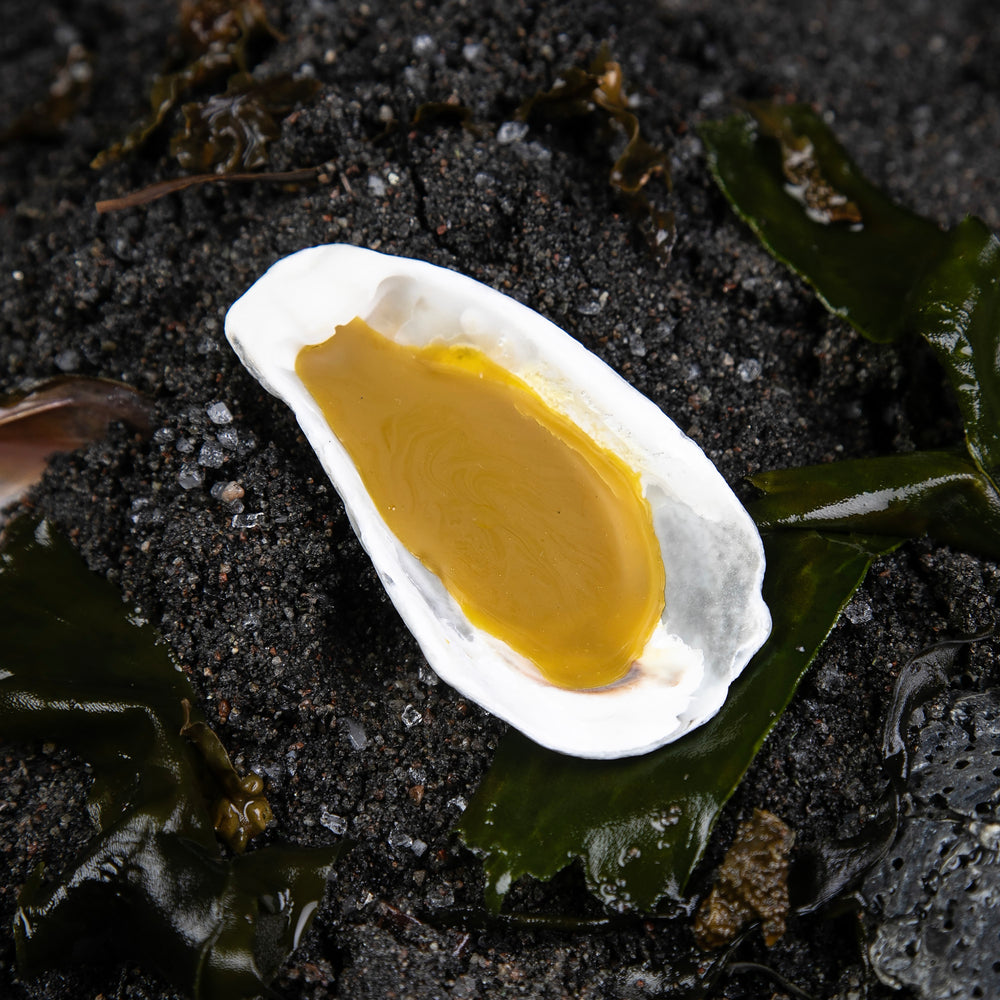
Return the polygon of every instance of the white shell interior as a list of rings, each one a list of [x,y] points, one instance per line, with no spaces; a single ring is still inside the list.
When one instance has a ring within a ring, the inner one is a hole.
[[[392,600],[435,671],[451,685],[546,747],[579,757],[610,758],[644,753],[675,739],[715,715],[729,687],[770,632],[770,616],[760,594],[765,559],[757,528],[708,458],[662,411],[569,335],[526,306],[459,273],[416,260],[387,256],[354,246],[336,244],[308,248],[278,261],[229,309],[225,333],[244,364],[268,391],[287,402],[344,502],[352,524]],[[664,614],[641,658],[623,680],[598,690],[571,691],[548,684],[532,664],[497,639],[472,626],[438,579],[404,548],[382,520],[349,457],[295,371],[295,357],[304,345],[321,343],[357,315],[385,335],[413,345],[452,339],[475,346],[527,383],[549,403],[639,472],[663,555],[666,579]]]

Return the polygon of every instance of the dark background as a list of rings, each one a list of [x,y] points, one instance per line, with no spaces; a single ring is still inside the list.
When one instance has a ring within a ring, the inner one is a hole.
[[[30,499],[162,634],[186,669],[238,765],[265,773],[276,818],[269,840],[334,844],[324,814],[343,816],[356,846],[340,865],[314,927],[275,985],[285,997],[649,997],[663,995],[692,943],[685,921],[582,932],[464,921],[453,911],[480,905],[482,869],[449,833],[506,727],[434,680],[395,614],[291,415],[245,373],[222,337],[227,306],[276,258],[311,244],[344,241],[458,268],[536,308],[601,355],[697,440],[744,499],[752,494],[742,477],[765,469],[954,443],[961,432],[938,370],[921,346],[875,347],[823,311],[807,288],[766,256],[709,180],[696,124],[731,112],[738,97],[809,101],[823,112],[866,174],[899,201],[945,225],[971,212],[998,226],[998,20],[983,2],[624,3],[294,2],[267,5],[284,38],[262,46],[257,73],[313,74],[323,85],[317,100],[285,121],[270,158],[275,170],[330,163],[320,182],[291,189],[265,184],[203,186],[138,209],[98,216],[94,203],[181,173],[161,137],[127,160],[93,172],[89,160],[140,117],[177,20],[174,4],[141,0],[5,0],[0,62],[0,130],[43,96],[73,42],[92,55],[92,94],[55,138],[8,141],[0,150],[0,393],[65,372],[121,378],[152,397],[158,438],[140,441],[120,427],[86,451],[58,460]],[[996,566],[920,541],[877,563],[721,820],[695,889],[700,892],[740,819],[762,806],[783,816],[804,846],[861,826],[879,794],[877,734],[898,667],[923,644],[988,625],[998,590]],[[18,887],[39,859],[58,869],[89,834],[81,762],[47,744],[0,749],[0,995],[13,998],[172,997],[148,969],[100,965],[18,981],[9,930]],[[608,142],[594,124],[533,130],[513,143],[497,132],[524,98],[552,85],[562,67],[588,64],[603,44],[623,66],[644,135],[670,152],[674,186],[650,182],[655,205],[676,212],[677,244],[667,266],[657,263],[607,176],[621,137]],[[739,957],[764,962],[816,997],[887,997],[865,968],[854,916],[798,918],[770,952],[754,936]],[[214,433],[205,406],[223,399],[244,445],[189,492],[178,483],[185,439],[197,450]],[[572,867],[551,885],[518,884],[508,900],[512,911],[600,916]],[[420,104],[452,98],[469,107],[478,129],[407,127]],[[245,513],[264,515],[241,529],[209,487],[231,479],[245,487]],[[788,996],[767,977],[745,973],[718,987],[717,996]],[[960,661],[969,683],[997,683],[993,646],[981,643]],[[422,855],[398,844],[400,831],[429,845]],[[367,745],[357,750],[347,723],[363,727]],[[400,721],[407,704],[423,715],[412,728]]]

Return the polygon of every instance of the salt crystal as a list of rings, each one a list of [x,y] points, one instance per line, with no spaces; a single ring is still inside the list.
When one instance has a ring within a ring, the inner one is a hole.
[[[529,130],[529,126],[526,122],[512,121],[507,121],[500,125],[497,134],[497,142],[500,144],[510,144],[522,140],[527,134]]]
[[[57,367],[63,372],[67,373],[76,371],[79,367],[80,363],[80,354],[74,349],[67,349],[55,355],[54,361]]]
[[[218,442],[210,441],[203,442],[198,459],[198,464],[204,466],[211,468],[219,468],[223,464],[224,458],[224,453],[222,447]]]
[[[418,723],[422,720],[422,715],[413,705],[408,704],[404,709],[401,715],[401,719],[408,728]]]
[[[354,749],[361,750],[367,746],[368,740],[364,727],[358,722],[352,719],[345,719],[344,724],[349,739]]]
[[[174,429],[166,427],[161,427],[156,430],[153,435],[154,442],[159,445],[165,445],[174,440],[175,434]]]
[[[204,480],[204,476],[202,472],[197,466],[186,463],[182,465],[178,475],[178,481],[182,488],[186,490],[190,490],[202,486]]]
[[[460,795],[449,800],[447,804],[448,808],[455,808],[457,811],[462,812],[466,809],[468,804],[466,799]]]
[[[427,843],[420,839],[413,839],[410,846],[414,854],[418,857],[422,856],[426,852],[428,845]]]
[[[214,402],[207,406],[206,412],[211,422],[217,425],[225,425],[231,423],[233,419],[232,414],[225,402]]]
[[[628,338],[629,347],[632,354],[637,357],[642,357],[646,355],[647,351],[640,328],[636,328]]]
[[[763,368],[762,363],[757,359],[752,358],[741,361],[737,368],[737,374],[741,380],[748,383],[756,380],[761,375]]]
[[[177,451],[183,454],[188,454],[194,451],[194,444],[189,438],[181,438],[177,441],[176,448]]]
[[[398,849],[410,847],[413,843],[413,839],[410,835],[396,827],[391,832],[387,838],[387,842],[390,847],[394,849]]]
[[[380,197],[386,194],[387,187],[385,181],[377,175],[373,174],[367,178],[367,185],[370,192],[376,197]]]
[[[421,34],[414,37],[412,44],[413,52],[418,55],[428,55],[433,52],[435,48],[435,44],[432,36],[428,34]]]
[[[346,832],[348,825],[345,818],[336,814],[329,812],[325,806],[321,809],[320,819],[320,823],[325,827],[338,836]]]
[[[845,610],[845,617],[853,624],[857,625],[866,623],[872,621],[874,616],[870,605],[865,599],[856,599],[849,604]]]
[[[262,527],[265,522],[265,514],[262,512],[252,512],[248,513],[238,513],[234,515],[231,521],[231,527],[239,529]]]
[[[233,427],[224,427],[216,435],[217,440],[222,447],[233,452],[238,448],[239,442],[239,438],[238,431]]]

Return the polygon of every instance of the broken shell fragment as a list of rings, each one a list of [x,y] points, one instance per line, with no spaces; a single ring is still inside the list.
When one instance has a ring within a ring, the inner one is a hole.
[[[569,335],[524,305],[457,272],[344,244],[308,248],[279,261],[230,308],[225,333],[242,361],[263,386],[288,404],[342,498],[352,524],[396,607],[436,672],[451,685],[546,747],[581,757],[610,758],[643,753],[676,739],[718,712],[728,689],[770,631],[770,617],[760,593],[765,556],[755,525],[707,457],[654,405]]]

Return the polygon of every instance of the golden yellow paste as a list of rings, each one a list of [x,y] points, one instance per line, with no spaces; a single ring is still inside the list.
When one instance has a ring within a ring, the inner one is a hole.
[[[547,406],[533,390],[472,347],[433,345],[419,349],[396,344],[356,318],[323,343],[300,350],[295,369],[350,455],[381,515],[401,542],[441,579],[470,621],[530,659],[551,682],[569,688],[596,688],[621,678],[646,644],[663,608],[664,570],[648,504],[642,496],[638,477],[619,458],[598,446],[573,423]]]

